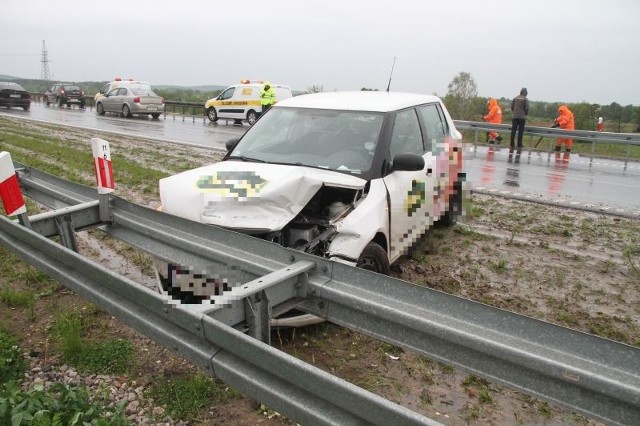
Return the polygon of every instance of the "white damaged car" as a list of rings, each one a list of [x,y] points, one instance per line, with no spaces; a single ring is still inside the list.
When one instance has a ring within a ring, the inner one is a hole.
[[[219,162],[159,180],[163,212],[200,222],[220,226],[313,254],[385,274],[389,272],[390,265],[409,250],[439,220],[450,224],[462,211],[462,186],[463,180],[461,137],[441,100],[435,96],[415,94],[364,91],[320,93],[293,97],[279,102],[254,124],[239,140],[229,141],[227,155]],[[181,272],[179,266],[158,262],[157,267],[162,290],[187,303],[200,303],[209,296],[205,289],[194,295],[192,277]]]

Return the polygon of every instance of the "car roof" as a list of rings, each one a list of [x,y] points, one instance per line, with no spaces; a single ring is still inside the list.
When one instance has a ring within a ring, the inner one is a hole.
[[[127,84],[149,84],[149,83],[145,81],[131,80],[113,80],[115,81],[111,81],[110,84],[122,84],[120,85]]]
[[[275,105],[278,107],[291,107],[325,109],[364,111],[387,112],[399,110],[413,106],[428,103],[440,102],[438,96],[397,92],[363,91],[349,91],[347,92],[324,92],[297,96],[280,101]]]

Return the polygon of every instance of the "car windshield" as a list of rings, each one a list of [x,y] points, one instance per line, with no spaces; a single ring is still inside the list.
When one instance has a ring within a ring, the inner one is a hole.
[[[274,107],[251,128],[233,150],[229,158],[270,163],[303,165],[358,174],[366,173],[371,167],[374,153],[380,134],[384,117],[382,113],[368,112]]]
[[[65,85],[64,88],[65,90],[69,91],[78,90],[79,92],[80,88],[77,86],[73,85]]]

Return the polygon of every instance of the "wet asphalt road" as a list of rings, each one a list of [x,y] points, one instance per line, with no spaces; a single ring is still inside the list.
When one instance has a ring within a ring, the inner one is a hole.
[[[490,149],[486,146],[476,147],[468,145],[465,152],[465,167],[470,188],[539,200],[599,208],[604,206],[640,216],[640,162],[630,162],[625,166],[623,162],[598,158],[593,159],[576,154],[571,155],[522,151],[519,160],[514,152],[510,157],[508,147],[500,146]],[[241,135],[248,129],[248,125],[237,126],[231,121],[220,120],[217,124],[211,123],[202,116],[188,117],[168,115],[156,120],[143,116],[126,119],[113,115],[98,116],[93,109],[80,110],[76,106],[70,109],[33,103],[29,113],[18,109],[0,110],[0,114],[88,129],[92,129],[131,136],[142,136],[153,139],[223,149],[225,141]]]

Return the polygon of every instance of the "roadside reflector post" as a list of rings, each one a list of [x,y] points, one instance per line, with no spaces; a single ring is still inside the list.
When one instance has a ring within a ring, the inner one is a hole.
[[[115,183],[113,177],[113,172],[109,145],[108,141],[98,138],[91,138],[91,143],[94,162],[94,168],[96,176],[96,184],[99,197],[99,211],[100,219],[104,222],[112,222],[112,217],[109,205],[109,194],[115,190]]]
[[[31,229],[31,225],[26,210],[26,206],[20,189],[19,182],[13,164],[10,153],[3,151],[0,154],[0,198],[2,201],[6,215],[11,216],[17,215],[19,223],[25,227]]]

